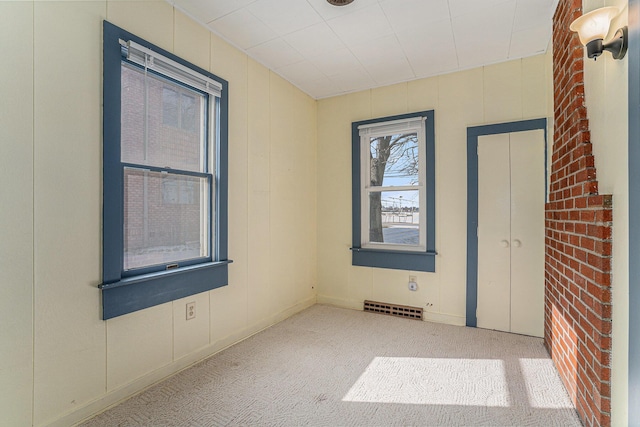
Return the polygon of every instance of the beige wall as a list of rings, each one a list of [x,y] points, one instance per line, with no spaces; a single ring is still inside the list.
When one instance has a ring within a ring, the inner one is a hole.
[[[189,19],[165,1],[127,1],[47,2],[0,2],[0,94],[0,304],[0,424],[13,426],[42,425],[67,425],[129,395],[139,389],[316,302],[316,101]],[[102,19],[106,19],[230,81],[229,255],[232,260],[229,286],[106,321],[100,320],[101,243]],[[197,319],[185,322],[185,302],[197,301]]]
[[[600,194],[613,194],[613,237],[612,296],[613,300],[612,319],[612,377],[611,381],[612,393],[612,425],[617,426],[627,425],[628,415],[628,349],[629,321],[629,258],[628,149],[628,56],[621,60],[614,60],[610,54],[605,52],[596,62],[585,57],[584,67],[585,87],[585,96]],[[612,22],[611,29],[614,33],[617,28],[627,24],[627,0],[583,0],[583,8],[585,12],[604,6],[617,6],[622,13]]]
[[[319,301],[360,309],[364,298],[425,307],[427,319],[464,325],[466,282],[466,127],[471,126],[552,116],[550,54],[316,101],[198,25],[164,1],[118,1],[48,2],[0,2],[0,94],[0,309],[0,414],[7,425],[67,425],[315,302],[317,289]],[[104,322],[100,320],[101,236],[101,19],[106,19],[230,81],[230,258],[230,286]],[[350,122],[359,120],[434,108],[436,123],[437,258],[435,274],[351,266]],[[627,409],[628,239],[626,137],[627,61],[614,61],[606,54],[602,60],[585,64],[586,92],[601,193],[614,193],[614,256],[613,423],[624,424]],[[197,319],[184,322],[185,301],[197,301]],[[418,276],[419,292],[410,292],[406,286],[409,273]],[[626,6],[626,0],[606,2]]]
[[[424,307],[426,319],[460,325],[465,323],[466,286],[467,168],[466,127],[536,118],[551,118],[552,112],[550,54],[465,71],[351,94],[319,101],[318,108],[318,301],[361,309],[363,300],[368,299]],[[429,109],[435,109],[436,195],[436,273],[430,273],[351,266],[351,143],[350,124],[354,121]],[[407,289],[409,274],[417,276],[419,288],[416,293]]]
[[[34,153],[33,104],[33,28],[32,24],[33,4],[0,3],[0,57],[10,59],[21,66],[15,67],[0,66],[0,183],[0,269],[0,413],[8,425],[30,425],[33,387],[33,304],[34,242],[33,157]],[[13,21],[22,22],[21,26],[12,26]]]

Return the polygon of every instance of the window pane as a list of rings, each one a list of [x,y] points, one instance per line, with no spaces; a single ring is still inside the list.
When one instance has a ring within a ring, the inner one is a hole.
[[[123,63],[122,68],[121,127],[121,149],[123,162],[192,171],[204,172],[207,96],[176,83],[165,79],[151,73],[146,74],[139,68]]]
[[[127,270],[209,256],[209,188],[208,179],[175,174],[153,172],[125,167],[124,174],[124,269]]]
[[[163,99],[162,103],[163,107],[163,124],[169,126],[178,127],[179,123],[178,98],[178,93],[175,91],[167,87],[163,87]]]
[[[407,191],[394,191],[374,192],[370,193],[369,204],[369,216],[369,242],[382,243],[408,245],[419,245],[419,190],[409,190]]]
[[[369,142],[371,159],[370,166],[371,171],[370,176],[371,186],[406,186],[419,184],[418,171],[418,137],[416,133],[408,133],[385,136],[371,137]]]
[[[194,132],[197,130],[200,111],[196,97],[183,93],[181,96],[181,127],[187,131]]]

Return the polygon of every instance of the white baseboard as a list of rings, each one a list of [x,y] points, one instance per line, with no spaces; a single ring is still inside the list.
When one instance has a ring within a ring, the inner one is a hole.
[[[425,310],[423,313],[423,317],[425,321],[447,324],[457,326],[466,326],[466,317],[442,313],[430,312]],[[317,304],[324,304],[344,308],[360,310],[363,310],[363,301],[352,300],[332,297],[324,295],[317,295]]]
[[[466,317],[462,316],[424,311],[423,314],[423,320],[427,321],[452,325],[457,326],[466,326]]]
[[[350,300],[346,299],[336,298],[323,295],[317,295],[317,304],[324,304],[344,308],[359,310],[363,311],[363,301]]]
[[[56,420],[41,425],[49,427],[66,427],[77,424],[143,391],[153,385],[195,364],[200,362],[229,347],[315,304],[317,296],[313,296],[296,304],[289,308],[233,333],[154,371],[136,379],[130,383],[109,392],[73,411],[64,415]]]

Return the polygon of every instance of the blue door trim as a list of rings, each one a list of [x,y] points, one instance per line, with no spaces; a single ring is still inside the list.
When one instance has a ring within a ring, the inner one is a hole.
[[[479,136],[518,132],[540,129],[544,131],[545,149],[545,171],[547,167],[547,122],[546,118],[471,127],[467,128],[467,279],[466,288],[466,326],[477,327],[476,311],[477,307],[477,281],[478,247],[477,229],[478,223],[478,158],[477,153]],[[545,188],[547,187],[545,173]]]

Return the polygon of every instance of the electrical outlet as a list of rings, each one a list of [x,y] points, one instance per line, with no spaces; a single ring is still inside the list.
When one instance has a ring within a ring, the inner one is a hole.
[[[186,320],[190,320],[195,318],[196,316],[196,305],[195,300],[194,302],[190,302],[186,304]]]
[[[411,291],[417,291],[418,287],[417,283],[417,279],[416,276],[411,276],[411,275],[409,276],[408,289]]]

